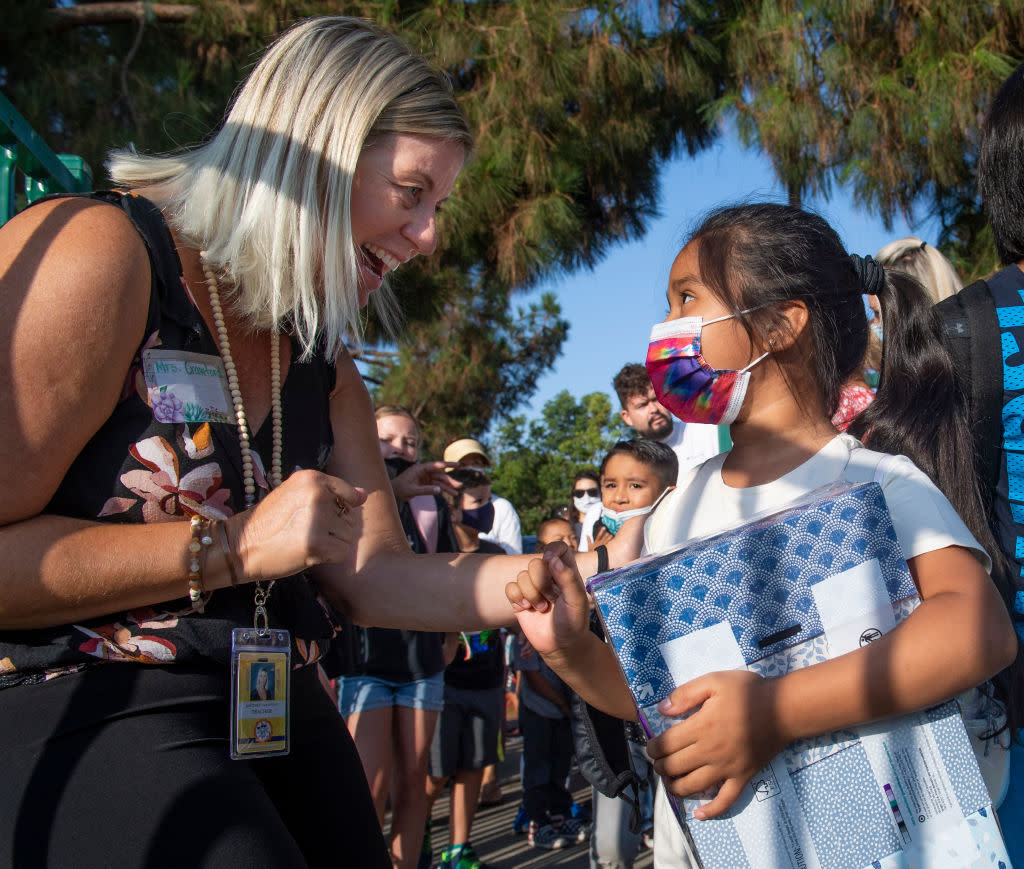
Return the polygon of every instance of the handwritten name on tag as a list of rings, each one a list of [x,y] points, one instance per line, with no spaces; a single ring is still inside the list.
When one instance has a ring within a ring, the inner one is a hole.
[[[167,423],[187,422],[191,423],[212,422],[231,423],[235,421],[227,380],[220,357],[177,350],[148,349],[143,352],[143,366],[149,400],[156,421]]]

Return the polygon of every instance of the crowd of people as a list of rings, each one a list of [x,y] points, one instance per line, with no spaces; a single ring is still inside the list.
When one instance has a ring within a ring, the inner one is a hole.
[[[1024,537],[1018,324],[1024,323],[1024,66],[997,93],[981,132],[980,187],[1005,270],[965,290],[935,249],[914,238],[866,258],[849,255],[824,219],[773,202],[722,208],[707,216],[670,264],[667,320],[654,326],[646,358],[613,376],[623,421],[637,436],[611,445],[599,468],[577,468],[563,506],[536,530],[542,551],[525,554],[516,507],[492,491],[488,448],[468,432],[433,459],[420,456],[421,424],[405,407],[373,404],[346,346],[372,293],[387,313],[387,273],[437,247],[437,215],[473,150],[473,136],[444,76],[389,32],[361,19],[323,16],[294,25],[269,47],[239,89],[223,124],[202,146],[170,156],[110,155],[111,192],[47,198],[0,228],[0,312],[9,348],[0,364],[0,413],[8,422],[1,465],[0,556],[5,566],[0,608],[0,861],[3,865],[388,866],[482,869],[470,839],[481,794],[500,756],[508,658],[520,681],[518,724],[523,740],[521,828],[534,848],[589,846],[592,867],[629,866],[648,841],[658,868],[697,865],[666,798],[719,788],[697,817],[720,817],[763,764],[789,742],[961,698],[997,805],[1012,855],[1023,858],[1024,773],[1013,737],[1021,725],[1020,569]],[[680,722],[646,745],[634,726],[637,710],[588,604],[584,579],[780,507],[838,476],[870,473],[889,455],[880,481],[922,604],[882,638],[844,656],[769,680],[744,671],[711,674],[678,687],[659,710]],[[565,786],[574,754],[586,766],[572,725],[581,705],[622,721],[621,747],[639,783],[631,803],[595,789],[589,814]],[[449,845],[434,854],[428,818],[448,789]]]

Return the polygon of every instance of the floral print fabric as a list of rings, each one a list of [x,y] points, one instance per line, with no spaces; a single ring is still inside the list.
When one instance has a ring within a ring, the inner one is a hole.
[[[150,404],[142,371],[142,351],[153,346],[216,355],[217,347],[183,284],[174,244],[158,209],[141,197],[113,193],[93,195],[123,208],[136,225],[149,251],[153,275],[148,321],[144,336],[126,376],[119,404],[72,464],[45,512],[111,523],[146,523],[188,520],[194,514],[210,519],[229,519],[243,504],[241,462],[235,426],[216,423],[171,423],[158,421]],[[159,664],[215,662],[227,665],[232,628],[253,624],[252,586],[215,591],[203,615],[194,614],[187,598],[55,628],[0,632],[0,687],[27,681],[39,681],[101,661]],[[334,368],[322,358],[300,363],[294,344],[291,363],[282,391],[284,427],[283,468],[324,468],[333,444],[327,399],[334,383]],[[317,661],[335,631],[311,581],[301,575],[275,583],[268,602],[271,625],[288,628],[293,636],[293,661],[299,666]],[[269,421],[252,436],[257,488],[264,494],[267,488],[260,457],[270,452]]]
[[[838,409],[832,419],[833,424],[839,432],[845,432],[856,416],[868,406],[874,400],[874,393],[866,387],[855,384],[845,387],[841,390]]]

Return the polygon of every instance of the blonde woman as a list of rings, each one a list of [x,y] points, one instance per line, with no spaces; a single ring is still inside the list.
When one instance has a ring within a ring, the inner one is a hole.
[[[240,89],[222,127],[202,147],[168,158],[116,152],[108,164],[114,184],[128,192],[51,200],[31,207],[0,229],[0,314],[6,351],[0,358],[0,416],[6,424],[0,451],[0,561],[4,566],[0,611],[0,805],[0,859],[14,865],[144,865],[279,867],[314,865],[391,866],[358,758],[341,718],[317,680],[315,664],[335,633],[317,594],[362,624],[435,630],[496,626],[511,618],[502,587],[527,559],[411,554],[381,457],[370,398],[342,340],[389,272],[437,245],[437,211],[450,195],[473,140],[444,78],[391,34],[362,20],[338,17],[300,22],[271,45]],[[289,707],[230,704],[249,663],[231,652],[235,632],[289,639],[274,694]],[[282,737],[277,712],[287,707],[288,756],[256,757]],[[233,714],[249,727],[229,727]]]

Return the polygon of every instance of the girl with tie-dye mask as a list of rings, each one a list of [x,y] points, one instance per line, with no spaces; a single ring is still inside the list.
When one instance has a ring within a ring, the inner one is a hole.
[[[807,492],[864,468],[884,467],[880,480],[900,543],[923,600],[914,613],[875,642],[843,656],[768,680],[746,670],[712,673],[680,686],[660,704],[660,711],[681,721],[647,746],[669,792],[684,797],[718,786],[717,795],[697,816],[716,818],[734,803],[754,774],[789,742],[932,706],[993,677],[1013,662],[1019,647],[1007,612],[1005,573],[993,571],[1000,587],[987,575],[997,548],[982,518],[967,415],[951,363],[917,281],[845,252],[837,234],[818,216],[780,204],[752,204],[718,210],[706,218],[673,262],[668,277],[666,320],[653,329],[646,363],[659,401],[684,422],[730,424],[733,448],[695,468],[646,520],[645,550],[652,554],[743,524],[759,513],[778,510]],[[555,670],[591,705],[634,721],[637,713],[611,650],[587,630],[588,600],[571,552],[547,552],[506,588],[524,633]],[[842,383],[862,363],[868,332],[863,300],[865,292],[878,296],[886,326],[884,373],[877,397],[850,427],[869,448],[831,425]],[[655,866],[686,866],[686,845],[662,789],[656,807]]]

